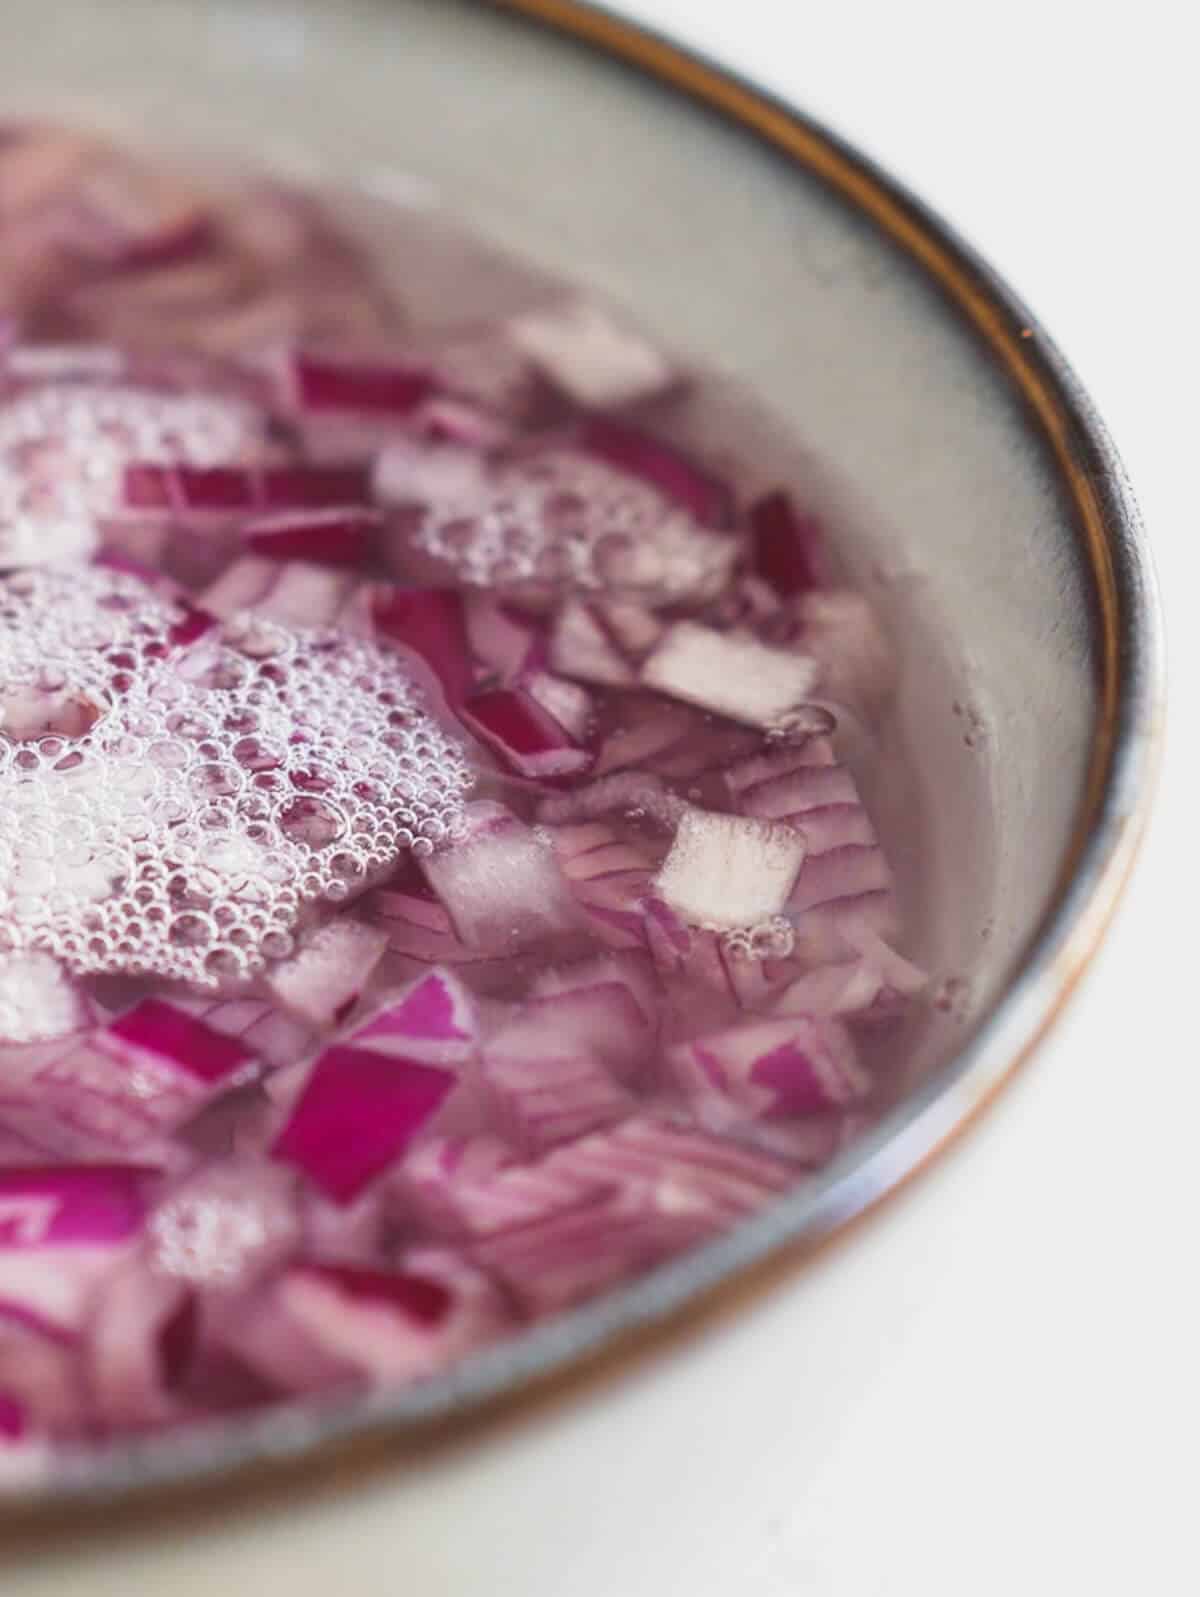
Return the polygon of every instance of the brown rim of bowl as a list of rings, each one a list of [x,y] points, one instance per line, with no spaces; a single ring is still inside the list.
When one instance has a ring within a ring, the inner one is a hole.
[[[583,0],[489,0],[493,4],[610,56],[732,120],[802,166],[873,223],[925,270],[1019,388],[1030,420],[1056,461],[1092,574],[1099,659],[1099,723],[1084,799],[1053,902],[1025,949],[1013,982],[952,1059],[812,1182],[715,1241],[618,1290],[482,1353],[430,1382],[377,1394],[285,1405],[256,1415],[151,1439],[58,1455],[42,1478],[0,1499],[6,1532],[21,1521],[37,1535],[70,1507],[73,1525],[112,1528],[118,1505],[138,1524],[147,1506],[224,1511],[252,1485],[260,1492],[346,1485],[366,1468],[450,1443],[565,1395],[620,1368],[625,1358],[732,1311],[915,1175],[968,1124],[1032,1051],[1055,1020],[1102,939],[1130,870],[1149,813],[1162,738],[1165,656],[1158,600],[1139,515],[1118,456],[1079,381],[1034,319],[990,268],[927,207],[832,132],[791,107],[673,42]]]

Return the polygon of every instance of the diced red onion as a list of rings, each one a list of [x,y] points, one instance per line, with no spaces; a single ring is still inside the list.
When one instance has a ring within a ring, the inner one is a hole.
[[[668,975],[677,975],[692,952],[694,939],[687,925],[666,902],[648,892],[641,904],[645,941],[657,970]]]
[[[0,1392],[0,1445],[10,1444],[21,1440],[26,1433],[27,1427],[26,1408],[9,1392]]]
[[[5,1485],[16,1475],[14,1454],[26,1456],[21,1462],[35,1462],[27,1457],[40,1438],[78,1438],[86,1426],[86,1402],[80,1379],[78,1342],[75,1336],[43,1323],[0,1299],[0,1485]]]
[[[764,819],[789,821],[804,831],[809,852],[815,855],[848,841],[874,842],[875,834],[859,797],[857,786],[849,770],[837,761],[831,742],[825,737],[813,737],[732,765],[724,773],[725,782],[739,812]]]
[[[428,1136],[418,1143],[403,1160],[396,1173],[396,1187],[405,1205],[440,1234],[454,1235],[464,1229],[459,1193],[491,1178],[516,1162],[516,1155],[508,1143],[491,1133],[462,1136]]]
[[[531,1059],[561,1053],[592,1056],[616,1077],[624,1082],[636,1077],[647,1060],[655,1041],[655,1029],[626,979],[618,979],[562,988],[525,999],[517,1015],[491,1037],[487,1047],[490,1060],[503,1056]]]
[[[391,1226],[387,1203],[389,1178],[371,1183],[356,1199],[348,1203],[333,1201],[321,1191],[310,1189],[303,1193],[300,1209],[304,1243],[297,1256],[353,1265],[371,1266],[390,1250]]]
[[[673,386],[676,374],[664,356],[639,334],[622,325],[597,303],[578,297],[513,316],[505,325],[505,333],[548,379],[583,408],[613,409],[657,396]]]
[[[386,934],[377,928],[349,918],[337,919],[314,933],[293,957],[273,967],[264,983],[275,1004],[303,1024],[321,1032],[342,1023],[358,1001],[387,945]]]
[[[277,1288],[286,1313],[320,1346],[374,1381],[391,1382],[424,1378],[505,1331],[509,1318],[495,1289],[485,1276],[452,1251],[425,1247],[403,1254],[393,1270],[371,1270],[320,1263],[297,1265],[287,1272]]]
[[[438,1108],[455,1083],[452,1073],[418,1062],[358,1047],[334,1046],[319,1056],[297,1103],[272,1147],[272,1156],[297,1168],[335,1203],[346,1204],[354,1200],[399,1157]]]
[[[179,1418],[185,1410],[177,1392],[194,1357],[199,1333],[199,1312],[195,1295],[184,1282],[150,1272],[141,1260],[132,1257],[98,1283],[96,1299],[89,1312],[84,1339],[84,1372],[92,1408],[101,1425],[127,1428],[158,1426]]]
[[[608,946],[627,949],[645,947],[646,937],[641,902],[649,890],[651,876],[656,857],[647,845],[620,837],[611,825],[598,821],[591,824],[544,828],[580,907],[588,917],[595,935]]]
[[[425,662],[440,684],[449,705],[456,707],[471,689],[475,673],[467,638],[462,595],[454,589],[412,589],[390,586],[374,591],[371,603],[372,622],[377,637],[408,649]]]
[[[371,896],[370,905],[375,922],[386,935],[389,948],[393,953],[426,965],[448,964],[453,965],[487,962],[491,957],[487,952],[465,942],[456,934],[449,912],[435,899],[429,900],[384,887]]]
[[[664,624],[652,611],[632,600],[599,601],[592,606],[592,613],[623,652],[634,658],[643,656],[659,641],[664,630]]]
[[[549,659],[555,670],[568,677],[609,687],[632,686],[636,679],[633,667],[621,654],[590,608],[580,601],[570,601],[557,612],[549,640]]]
[[[306,509],[338,508],[369,502],[370,483],[365,467],[308,463],[255,467],[223,466],[206,467],[135,462],[124,468],[123,499],[125,509],[165,515],[220,516]]]
[[[292,1173],[261,1158],[222,1155],[170,1190],[153,1209],[146,1226],[146,1266],[153,1272],[206,1293],[242,1291],[273,1270],[298,1247],[301,1233]]]
[[[631,1094],[619,1085],[594,1058],[559,1051],[530,1058],[504,1055],[485,1057],[485,1085],[492,1111],[507,1137],[531,1156],[626,1117],[636,1104]]]
[[[106,146],[24,130],[0,141],[0,223],[10,294],[0,329],[1,473],[16,507],[0,530],[9,569],[84,556],[136,579],[173,614],[154,650],[166,687],[222,689],[222,648],[264,661],[279,622],[390,643],[444,721],[456,715],[477,738],[477,800],[379,874],[361,874],[355,918],[307,904],[295,953],[235,996],[157,995],[119,972],[85,988],[46,953],[0,954],[0,1456],[37,1469],[51,1446],[184,1422],[266,1401],[426,1377],[529,1317],[558,1312],[719,1233],[825,1163],[883,1107],[850,1036],[898,1017],[926,978],[888,943],[895,912],[891,876],[849,768],[874,756],[873,721],[896,681],[889,645],[861,595],[830,588],[821,531],[781,490],[758,499],[735,529],[731,490],[674,444],[602,412],[666,393],[676,373],[640,336],[580,296],[462,329],[403,336],[371,259],[310,196],[275,183],[195,191]],[[28,689],[20,672],[0,702],[9,739],[91,737],[101,709],[73,687]],[[326,848],[331,820],[314,771],[295,770],[285,816],[290,841]],[[279,782],[282,756],[252,747],[243,780]],[[113,666],[112,695],[131,704],[137,659]],[[172,736],[204,739],[202,721],[170,718]],[[25,336],[92,341],[27,347]]]
[[[614,1077],[632,1077],[647,1058],[655,1036],[626,985],[614,982],[525,1001],[518,1013],[489,1040],[484,1055],[484,1084],[510,1140],[535,1152],[578,1137],[630,1114],[636,1102]]]
[[[727,485],[716,479],[664,441],[611,418],[596,416],[583,423],[578,436],[579,446],[588,453],[645,482],[669,500],[681,505],[703,526],[722,527],[729,525],[732,511],[731,497]]]
[[[135,1165],[97,1163],[92,1165],[60,1165],[0,1171],[0,1251],[40,1250],[78,1246],[110,1247],[125,1242],[137,1233],[146,1215],[145,1189],[152,1172]]]
[[[8,1315],[18,1311],[42,1329],[69,1331],[77,1326],[97,1281],[137,1243],[148,1209],[147,1191],[154,1173],[140,1166],[97,1164],[87,1165],[42,1165],[0,1170],[0,1302]]]
[[[480,1023],[467,989],[446,969],[433,969],[403,994],[382,1007],[348,1039],[354,1047],[369,1048],[386,1053],[398,1053],[432,1064],[461,1065],[477,1050]]]
[[[29,1045],[6,1052],[0,1071],[0,1122],[35,1144],[66,1158],[138,1154],[156,1165],[169,1155],[163,1139],[197,1113],[214,1096],[258,1069],[255,1058],[239,1041],[209,1027],[183,1009],[156,999],[146,999],[111,1024],[51,1045]]]
[[[755,568],[758,574],[777,593],[788,598],[815,588],[818,584],[821,544],[820,526],[814,519],[798,511],[786,491],[774,491],[757,500],[747,512]]]
[[[779,991],[772,1008],[779,1014],[805,1013],[827,1014],[857,1021],[888,1021],[903,1013],[907,1002],[927,986],[926,974],[894,951],[867,927],[859,925],[847,928],[847,951],[835,960],[819,963],[793,978]]]
[[[579,774],[591,764],[592,754],[579,746],[566,729],[532,694],[521,688],[502,688],[472,695],[463,703],[460,713],[464,724],[500,757],[504,765],[517,774],[532,780],[549,780]]]
[[[128,1060],[132,1069],[196,1078],[204,1089],[236,1079],[245,1080],[248,1072],[256,1068],[255,1057],[240,1041],[210,1027],[182,1009],[158,999],[147,998],[112,1022],[99,1040],[106,1049]],[[140,1095],[146,1096],[145,1088],[139,1084]]]
[[[550,848],[499,805],[486,810],[473,805],[475,826],[463,841],[442,849],[423,861],[424,871],[463,941],[491,953],[508,953],[554,939],[569,939],[580,931],[580,916]]]
[[[490,1227],[470,1251],[534,1315],[555,1312],[727,1227],[795,1182],[796,1166],[763,1152],[674,1123],[668,1117],[642,1114],[557,1150],[533,1169],[501,1173],[493,1181],[492,1210],[502,1212],[505,1185],[529,1186],[529,1178],[541,1175],[542,1206],[521,1223]]]
[[[766,645],[751,637],[734,637],[689,621],[675,622],[643,663],[641,674],[644,685],[702,708],[767,730],[785,727],[790,714],[810,696],[817,682],[817,668],[811,657]]]
[[[352,508],[285,513],[275,516],[251,520],[243,526],[241,534],[244,543],[254,554],[274,560],[302,560],[324,565],[359,567],[369,559],[381,524],[381,518],[376,512]]]
[[[526,693],[531,697],[578,743],[585,741],[591,725],[593,710],[592,701],[587,691],[575,683],[547,671],[535,670],[527,673],[521,685]]]
[[[211,217],[200,214],[184,215],[142,238],[130,240],[117,249],[108,259],[108,271],[123,275],[174,268],[202,259],[215,248],[218,236]]]
[[[475,1241],[470,1254],[505,1286],[527,1315],[551,1315],[636,1275],[703,1236],[707,1228],[688,1214],[660,1211],[651,1192],[641,1187],[603,1187]]]
[[[894,913],[893,885],[891,872],[881,849],[876,845],[849,845],[828,850],[805,861],[788,901],[788,913],[801,918],[807,912],[833,908],[864,917],[865,923],[885,936],[890,929]]]
[[[506,684],[516,680],[535,668],[541,642],[531,626],[520,620],[494,594],[478,593],[466,598],[466,625],[472,652]]]
[[[692,924],[721,928],[754,927],[780,914],[789,902],[805,857],[804,837],[792,827],[689,808],[681,817],[671,849],[654,882],[658,896]]]
[[[174,1000],[176,1008],[193,1016],[211,1030],[237,1040],[249,1054],[272,1066],[279,1067],[289,1064],[308,1050],[313,1034],[309,1026],[256,997],[207,997],[181,996]]]
[[[754,1116],[802,1117],[839,1110],[863,1098],[871,1082],[858,1064],[850,1036],[836,1019],[797,1015],[775,1020],[752,1019],[724,1032],[694,1039],[667,1051],[667,1068],[676,1085],[691,1097],[729,1097]]]
[[[0,1038],[16,1043],[48,1041],[82,1031],[94,1023],[95,1009],[57,959],[45,952],[0,954]],[[0,1085],[5,1077],[0,1063]]]
[[[433,394],[435,385],[431,373],[427,369],[398,362],[355,360],[298,351],[291,356],[289,367],[290,388],[295,403],[304,411],[345,410],[394,417],[406,416]]]
[[[647,1026],[656,1027],[661,995],[652,962],[648,955],[638,951],[605,953],[569,965],[552,967],[535,978],[531,991],[535,997],[546,997],[616,982],[624,986],[641,1012]]]

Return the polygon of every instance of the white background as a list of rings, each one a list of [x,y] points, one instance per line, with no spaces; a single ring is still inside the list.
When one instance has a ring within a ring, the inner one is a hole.
[[[1194,1520],[1200,1321],[1194,1295],[1200,1198],[1198,1138],[1196,772],[1200,710],[1196,291],[1200,280],[1193,228],[1200,127],[1183,0],[1144,0],[1106,21],[1106,8],[1073,0],[1009,0],[1002,6],[797,0],[632,0],[619,8],[676,32],[821,115],[914,185],[997,263],[1071,357],[1111,426],[1138,489],[1167,593],[1172,651],[1172,738],[1156,822],[1116,930],[1073,1009],[1033,1065],[966,1142],[908,1193],[807,1272],[734,1320],[572,1403],[361,1488],[153,1535],[0,1558],[3,1592],[124,1597],[251,1593],[523,1597],[865,1597],[1200,1591]]]

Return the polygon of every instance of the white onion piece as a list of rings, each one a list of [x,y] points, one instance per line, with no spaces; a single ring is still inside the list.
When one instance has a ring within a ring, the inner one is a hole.
[[[620,323],[611,313],[589,299],[575,297],[510,318],[504,328],[509,339],[560,389],[583,408],[610,409],[649,399],[671,387],[677,378],[672,365],[646,338]]]
[[[264,982],[274,1002],[294,1018],[316,1030],[325,1030],[341,1022],[357,1001],[387,946],[386,932],[345,917],[318,930],[291,959],[276,965]]]
[[[753,638],[731,636],[693,622],[675,622],[644,662],[641,673],[643,684],[668,695],[738,721],[768,729],[785,727],[788,717],[814,690],[819,672],[815,662],[807,656],[764,644]]]
[[[720,928],[754,927],[780,914],[788,902],[806,856],[803,836],[795,828],[746,818],[690,809],[682,816],[670,851],[655,879],[655,888],[664,901],[692,924]]]
[[[554,669],[565,676],[604,686],[632,686],[636,679],[632,666],[626,661],[588,607],[580,601],[570,601],[556,613],[549,640],[549,658]]]
[[[425,873],[464,941],[498,955],[578,932],[582,921],[551,849],[507,811],[496,805],[474,832],[462,842],[438,851],[421,862]]]
[[[578,742],[586,738],[592,717],[592,701],[587,691],[576,683],[547,671],[535,670],[527,674],[522,683],[525,691],[534,699]]]

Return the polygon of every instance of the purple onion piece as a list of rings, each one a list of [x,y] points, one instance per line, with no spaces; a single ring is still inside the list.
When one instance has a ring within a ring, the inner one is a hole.
[[[318,1057],[299,1100],[271,1149],[273,1157],[297,1168],[335,1203],[346,1204],[354,1200],[399,1157],[438,1108],[454,1084],[454,1075],[429,1065],[359,1047],[334,1046]]]
[[[749,508],[747,515],[756,572],[777,594],[789,598],[817,587],[822,541],[821,530],[816,520],[798,511],[789,495],[783,491],[774,491],[759,499]]]
[[[370,558],[382,522],[378,513],[356,508],[293,512],[249,521],[242,529],[241,538],[246,547],[259,556],[281,561],[298,559],[324,565],[360,567]]]
[[[474,679],[474,668],[467,634],[462,594],[452,589],[419,589],[394,587],[379,588],[372,594],[371,617],[376,637],[410,650],[425,662],[440,684],[449,705],[455,708],[470,690]]]
[[[494,751],[508,768],[518,775],[535,780],[550,780],[579,774],[591,764],[593,756],[577,744],[565,727],[530,693],[521,688],[506,688],[473,695],[464,701],[460,713],[463,723]]]

